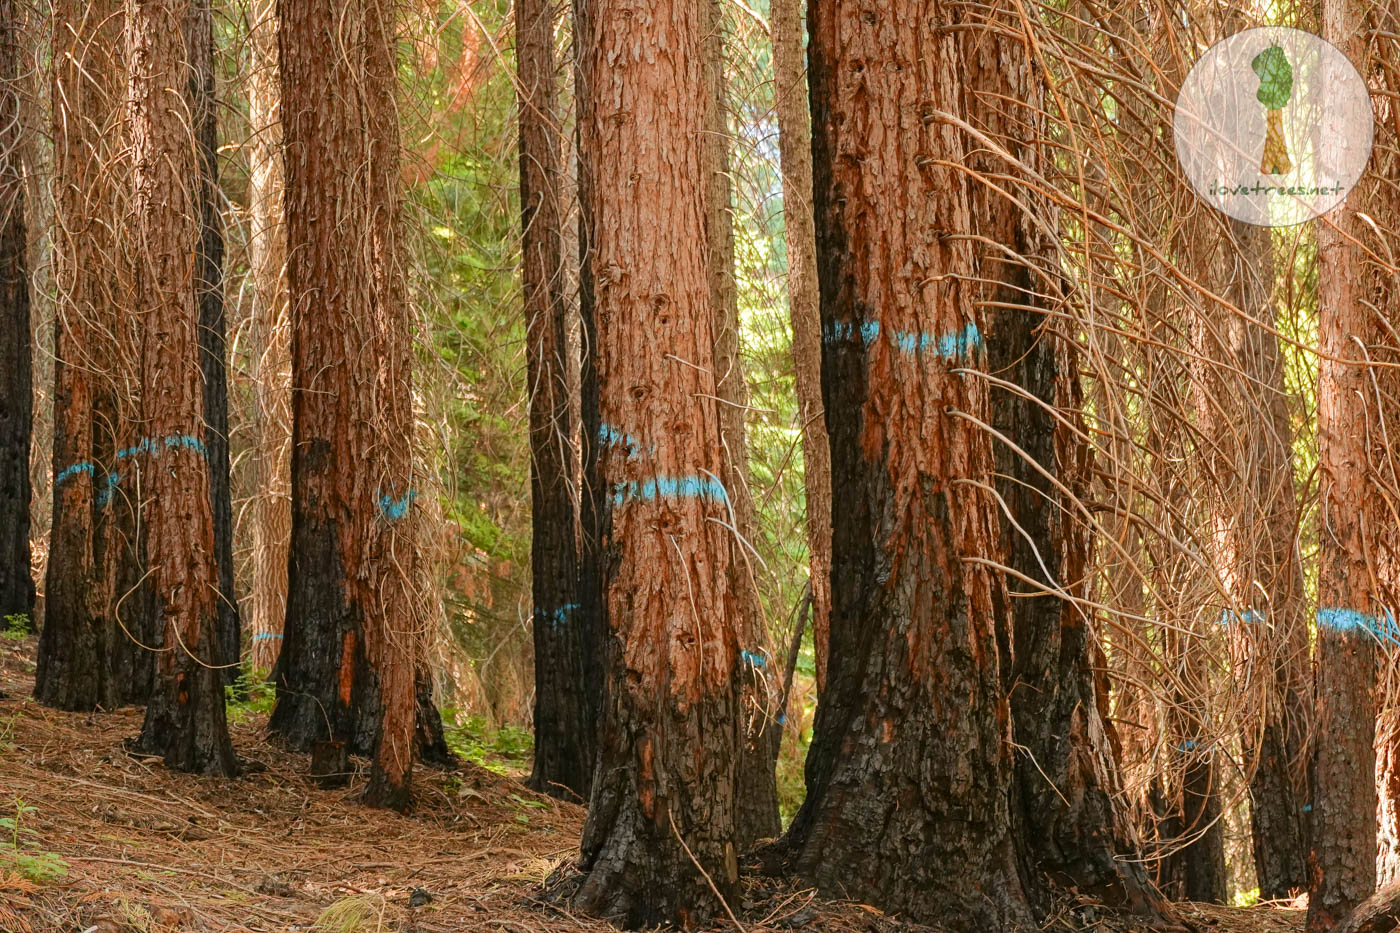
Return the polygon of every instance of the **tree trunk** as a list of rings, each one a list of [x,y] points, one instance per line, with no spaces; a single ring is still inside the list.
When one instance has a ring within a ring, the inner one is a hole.
[[[619,918],[631,928],[665,922],[700,926],[720,913],[711,885],[732,904],[738,891],[734,792],[739,740],[737,732],[741,645],[730,586],[729,502],[721,481],[721,431],[713,365],[713,311],[707,279],[705,205],[701,180],[708,100],[704,93],[704,11],[695,4],[664,2],[642,13],[621,0],[575,6],[580,73],[581,189],[587,200],[586,263],[594,279],[593,342],[585,364],[597,375],[599,428],[595,470],[603,608],[609,629],[606,690],[599,727],[599,759],[579,864],[585,874],[572,902],[586,911]]]
[[[290,398],[290,330],[286,274],[286,241],[282,197],[284,182],[276,0],[256,0],[251,13],[250,46],[253,60],[249,86],[250,239],[249,246],[253,299],[255,362],[256,439],[258,488],[252,525],[252,580],[250,591],[251,668],[255,671],[272,671],[280,654],[287,600],[288,545],[291,521],[290,482],[291,403]]]
[[[366,802],[402,810],[408,807],[422,648],[413,581],[412,408],[405,282],[399,246],[400,192],[396,64],[393,9],[379,0],[280,4],[289,292],[291,307],[293,373],[292,536],[285,641],[276,674],[278,697],[269,726],[297,748],[322,740],[343,741],[352,752],[375,754]]]
[[[17,29],[21,21],[15,0],[0,0],[0,625],[12,615],[24,615],[33,621],[35,589],[31,573],[29,537],[31,494],[29,463],[33,419],[32,346],[23,167],[21,162],[20,111],[22,73]]]
[[[240,673],[241,637],[240,619],[234,585],[232,502],[230,484],[229,426],[226,327],[223,274],[224,244],[218,170],[218,126],[214,63],[213,13],[210,0],[193,0],[186,26],[190,84],[189,89],[197,154],[198,188],[195,207],[201,224],[196,273],[199,319],[200,362],[203,381],[204,427],[202,435],[207,456],[214,521],[214,542],[218,576],[217,610],[218,622],[216,642],[225,682],[233,683]]]
[[[806,3],[801,0],[772,0],[771,9],[775,103],[779,132],[788,274],[787,283],[798,410],[801,422],[814,647],[818,693],[825,687],[830,610],[832,501],[830,442],[826,431],[821,382],[821,328],[812,195],[812,135],[803,40]]]
[[[708,250],[708,273],[713,311],[714,362],[723,455],[721,480],[729,494],[731,513],[730,583],[743,654],[740,718],[741,743],[736,780],[737,845],[744,851],[759,839],[775,837],[781,832],[775,768],[782,728],[778,725],[776,666],[771,641],[761,610],[752,549],[757,539],[757,522],[749,478],[746,432],[748,397],[743,364],[737,289],[734,271],[734,240],[728,94],[726,75],[726,25],[721,0],[704,0],[706,97],[710,104],[703,152]]]
[[[147,553],[158,613],[164,624],[164,647],[158,659],[156,682],[137,745],[143,752],[160,755],[171,769],[228,776],[238,771],[227,730],[218,635],[218,575],[206,448],[201,439],[204,407],[198,324],[199,201],[188,181],[199,176],[190,124],[191,101],[171,94],[171,89],[188,87],[185,34],[191,6],[188,0],[128,1],[127,8],[128,59],[131,63],[129,95],[133,174],[131,214],[135,243],[134,308],[141,337],[143,431],[140,454],[145,492],[142,511],[147,528]]]
[[[114,277],[116,248],[110,225],[117,209],[111,123],[121,92],[116,88],[122,35],[121,3],[111,0],[92,3],[61,0],[55,3],[53,119],[55,196],[54,274],[57,303],[54,334],[54,379],[53,516],[45,591],[45,617],[39,643],[35,696],[40,703],[68,710],[112,709],[122,700],[122,686],[114,670],[118,644],[107,612],[110,600],[98,560],[97,498],[108,479],[95,450],[94,398],[101,376],[94,371],[104,330],[119,331],[107,289]]]
[[[1307,626],[1301,558],[1295,540],[1298,512],[1293,472],[1292,433],[1281,357],[1274,334],[1245,318],[1272,321],[1273,265],[1271,231],[1230,220],[1224,238],[1214,228],[1198,238],[1193,249],[1202,272],[1235,307],[1208,307],[1198,312],[1193,343],[1203,354],[1194,367],[1193,390],[1197,421],[1206,442],[1200,455],[1207,475],[1218,478],[1219,488],[1211,490],[1211,557],[1227,602],[1219,616],[1228,627],[1234,682],[1255,687],[1242,701],[1248,717],[1240,725],[1252,800],[1252,835],[1261,898],[1285,898],[1306,887],[1305,781]]]
[[[1383,596],[1374,590],[1368,554],[1374,554],[1386,520],[1374,507],[1383,499],[1372,484],[1370,439],[1376,426],[1370,370],[1360,353],[1378,342],[1378,325],[1367,308],[1384,309],[1388,304],[1368,305],[1374,297],[1359,248],[1352,242],[1367,237],[1355,212],[1368,209],[1364,189],[1318,226],[1319,375],[1317,388],[1320,512],[1316,667],[1318,704],[1314,755],[1308,931],[1327,933],[1375,891],[1377,840],[1374,734],[1375,637],[1372,630]],[[1323,0],[1323,32],[1366,76],[1371,72],[1365,33],[1356,27],[1368,19],[1352,0]]]
[[[1000,524],[1009,576],[1009,660],[1003,680],[1010,699],[1013,740],[1017,747],[1011,810],[1026,890],[1041,917],[1052,913],[1054,888],[1070,888],[1113,907],[1165,920],[1168,909],[1139,863],[1119,856],[1136,856],[1115,804],[1118,782],[1105,724],[1107,697],[1093,670],[1105,666],[1088,620],[1090,530],[1080,504],[1089,498],[1090,450],[1083,420],[1078,349],[1048,311],[1063,288],[1055,269],[1056,249],[1039,224],[1055,224],[1055,213],[1023,173],[1042,171],[1047,161],[1040,147],[1051,137],[1043,112],[1042,88],[1031,67],[1019,21],[1006,6],[998,6],[989,30],[966,43],[969,120],[1018,161],[1014,165],[971,140],[970,166],[987,178],[1011,173],[1023,182],[1005,194],[978,182],[969,191],[973,219],[984,244],[976,258],[991,319],[988,361],[992,375],[1008,384],[992,388],[993,426],[1008,442],[997,444],[997,491],[1007,508]]]
[[[996,557],[998,536],[995,500],[975,484],[989,483],[994,461],[989,435],[970,419],[989,420],[986,382],[951,370],[985,368],[970,234],[975,233],[964,176],[953,167],[964,159],[963,139],[934,114],[961,110],[965,68],[955,11],[940,2],[901,0],[878,10],[819,3],[810,10],[810,64],[817,243],[825,352],[822,373],[834,488],[843,490],[843,508],[834,512],[832,602],[827,677],[806,765],[807,797],[787,836],[797,871],[820,888],[956,932],[1034,928],[1018,872],[1009,803],[1012,771],[1007,755],[1008,708],[1001,685],[996,613],[1006,605],[1002,583],[982,561]]]
[[[594,703],[584,690],[588,632],[579,620],[577,517],[569,483],[575,434],[570,398],[562,216],[559,193],[562,182],[554,45],[554,4],[548,0],[517,0],[515,7],[519,85],[520,173],[523,245],[522,269],[530,408],[533,632],[535,682],[534,767],[529,786],[559,797],[586,800],[591,786],[594,751]]]

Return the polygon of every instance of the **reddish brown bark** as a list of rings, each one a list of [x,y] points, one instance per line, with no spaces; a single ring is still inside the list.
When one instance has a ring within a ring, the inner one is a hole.
[[[291,524],[290,477],[291,410],[290,405],[290,324],[288,318],[286,270],[286,238],[282,201],[284,178],[282,145],[280,70],[277,47],[276,0],[258,0],[251,9],[250,44],[253,68],[249,86],[249,118],[252,134],[249,144],[250,275],[253,293],[254,345],[259,350],[255,360],[258,493],[252,505],[252,581],[250,593],[251,668],[256,671],[272,671],[280,652],[287,597],[288,544]]]
[[[400,190],[395,27],[392,4],[378,0],[282,4],[280,43],[286,167],[286,204],[293,363],[292,555],[284,646],[277,670],[278,698],[270,726],[299,748],[321,740],[344,741],[351,750],[375,754],[366,802],[398,809],[409,807],[421,641],[413,579],[412,409],[408,320],[400,241]]]
[[[1329,932],[1375,890],[1377,842],[1374,730],[1375,639],[1365,622],[1381,611],[1383,594],[1376,591],[1370,555],[1379,553],[1379,535],[1388,519],[1373,510],[1379,501],[1369,473],[1373,452],[1368,447],[1378,414],[1366,402],[1374,397],[1364,349],[1377,345],[1380,330],[1367,305],[1375,297],[1358,242],[1365,228],[1356,213],[1367,208],[1363,192],[1355,192],[1349,201],[1318,224],[1319,377],[1317,386],[1320,511],[1319,603],[1316,649],[1317,703],[1316,733],[1327,738],[1316,743],[1314,756],[1308,925],[1310,933]],[[1367,19],[1364,8],[1352,0],[1323,0],[1323,32],[1366,75],[1370,71],[1365,32],[1355,27]]]
[[[191,3],[178,0],[136,3],[127,4],[127,47],[131,64],[129,121],[132,149],[132,221],[136,243],[133,296],[141,343],[143,455],[149,466],[141,474],[149,496],[142,502],[155,603],[164,628],[164,647],[158,659],[156,681],[138,744],[141,751],[162,756],[170,768],[226,776],[238,771],[225,720],[222,671],[218,667],[218,571],[214,546],[214,520],[202,428],[204,403],[198,327],[197,264],[200,233],[196,162],[189,102],[169,90],[188,87],[185,35]]]
[[[596,372],[601,433],[596,466],[603,604],[610,633],[598,769],[579,862],[585,876],[572,899],[577,906],[637,926],[666,921],[695,926],[721,914],[710,884],[733,905],[737,878],[734,805],[740,652],[729,583],[728,499],[720,482],[720,426],[712,358],[713,307],[707,280],[705,210],[701,176],[707,108],[704,79],[704,12],[694,4],[664,2],[643,12],[620,0],[576,6],[576,31],[581,70],[580,136],[593,291],[593,349],[587,364]]]
[[[825,347],[822,372],[834,488],[842,489],[843,507],[834,512],[832,603],[827,679],[807,761],[807,797],[788,834],[796,869],[820,888],[961,932],[1033,927],[1017,866],[1008,800],[1013,775],[1007,747],[1008,709],[1001,683],[996,614],[1006,599],[1001,583],[982,561],[995,558],[998,536],[995,500],[975,484],[989,483],[994,460],[989,435],[971,420],[989,421],[986,381],[952,372],[986,367],[980,335],[987,322],[976,300],[973,223],[965,177],[953,167],[965,158],[966,141],[936,114],[961,111],[967,65],[956,29],[964,24],[952,6],[924,0],[904,0],[878,8],[813,4],[810,16],[815,209]]]
[[[123,685],[113,668],[120,647],[107,614],[111,596],[99,559],[100,528],[97,496],[106,486],[110,458],[100,458],[95,439],[112,428],[95,420],[95,398],[106,375],[99,370],[111,361],[99,333],[121,331],[112,325],[112,284],[117,266],[110,221],[117,208],[114,187],[121,175],[112,171],[114,147],[112,123],[122,91],[116,86],[122,37],[121,3],[112,0],[97,3],[59,2],[54,6],[54,282],[56,291],[54,384],[53,517],[45,591],[45,617],[39,644],[35,697],[43,704],[76,711],[115,707],[123,698]]]

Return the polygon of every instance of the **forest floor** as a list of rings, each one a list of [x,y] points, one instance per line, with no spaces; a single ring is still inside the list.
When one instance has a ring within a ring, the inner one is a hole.
[[[0,933],[174,933],[178,931],[383,933],[607,931],[609,927],[537,903],[544,880],[575,853],[585,811],[530,791],[518,780],[467,763],[453,771],[415,769],[416,810],[408,817],[361,806],[363,776],[342,790],[321,790],[307,779],[308,759],[265,741],[263,716],[240,716],[232,725],[235,748],[253,768],[231,781],[168,772],[159,762],[132,758],[122,743],[140,730],[140,709],[97,715],[61,713],[31,701],[34,639],[0,640]],[[759,879],[749,881],[740,917],[744,930],[858,931],[872,933],[922,930],[862,905],[816,899],[811,891]],[[1264,907],[1236,909],[1183,905],[1183,918],[1204,933],[1281,933],[1302,929],[1302,911]],[[1127,931],[1116,923],[1092,922],[1075,925],[1102,933]]]

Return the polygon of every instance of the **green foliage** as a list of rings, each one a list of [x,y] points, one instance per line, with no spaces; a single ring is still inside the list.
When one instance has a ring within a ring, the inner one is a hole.
[[[366,896],[355,896],[338,901],[329,906],[319,915],[312,928],[317,933],[366,933],[383,929],[380,919],[384,913],[383,901]]]
[[[26,613],[5,615],[4,620],[4,628],[0,635],[9,640],[16,641],[22,641],[31,634],[33,630],[32,621]]]
[[[256,718],[270,715],[276,700],[275,687],[268,678],[267,672],[245,669],[233,684],[225,686],[226,715],[230,723],[240,723]]]
[[[1260,53],[1252,60],[1251,67],[1261,81],[1256,98],[1270,110],[1280,110],[1287,105],[1292,93],[1293,81],[1293,71],[1282,48],[1276,46],[1271,46]]]
[[[529,729],[507,725],[494,730],[489,727],[485,717],[465,714],[451,708],[444,708],[442,714],[446,741],[454,754],[499,774],[520,773],[529,769],[533,747],[533,736]]]
[[[63,878],[67,873],[67,863],[54,853],[40,850],[36,832],[24,826],[23,821],[27,815],[37,812],[36,808],[27,803],[17,796],[13,801],[13,816],[0,817],[0,831],[6,834],[9,838],[0,838],[0,867],[9,867],[34,884],[46,884]]]

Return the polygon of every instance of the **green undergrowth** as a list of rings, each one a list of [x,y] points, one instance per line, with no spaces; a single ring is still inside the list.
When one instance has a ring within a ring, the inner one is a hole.
[[[446,741],[455,755],[499,774],[506,775],[528,771],[531,765],[533,736],[529,729],[508,725],[492,728],[484,717],[469,714],[448,706],[442,712]]]

